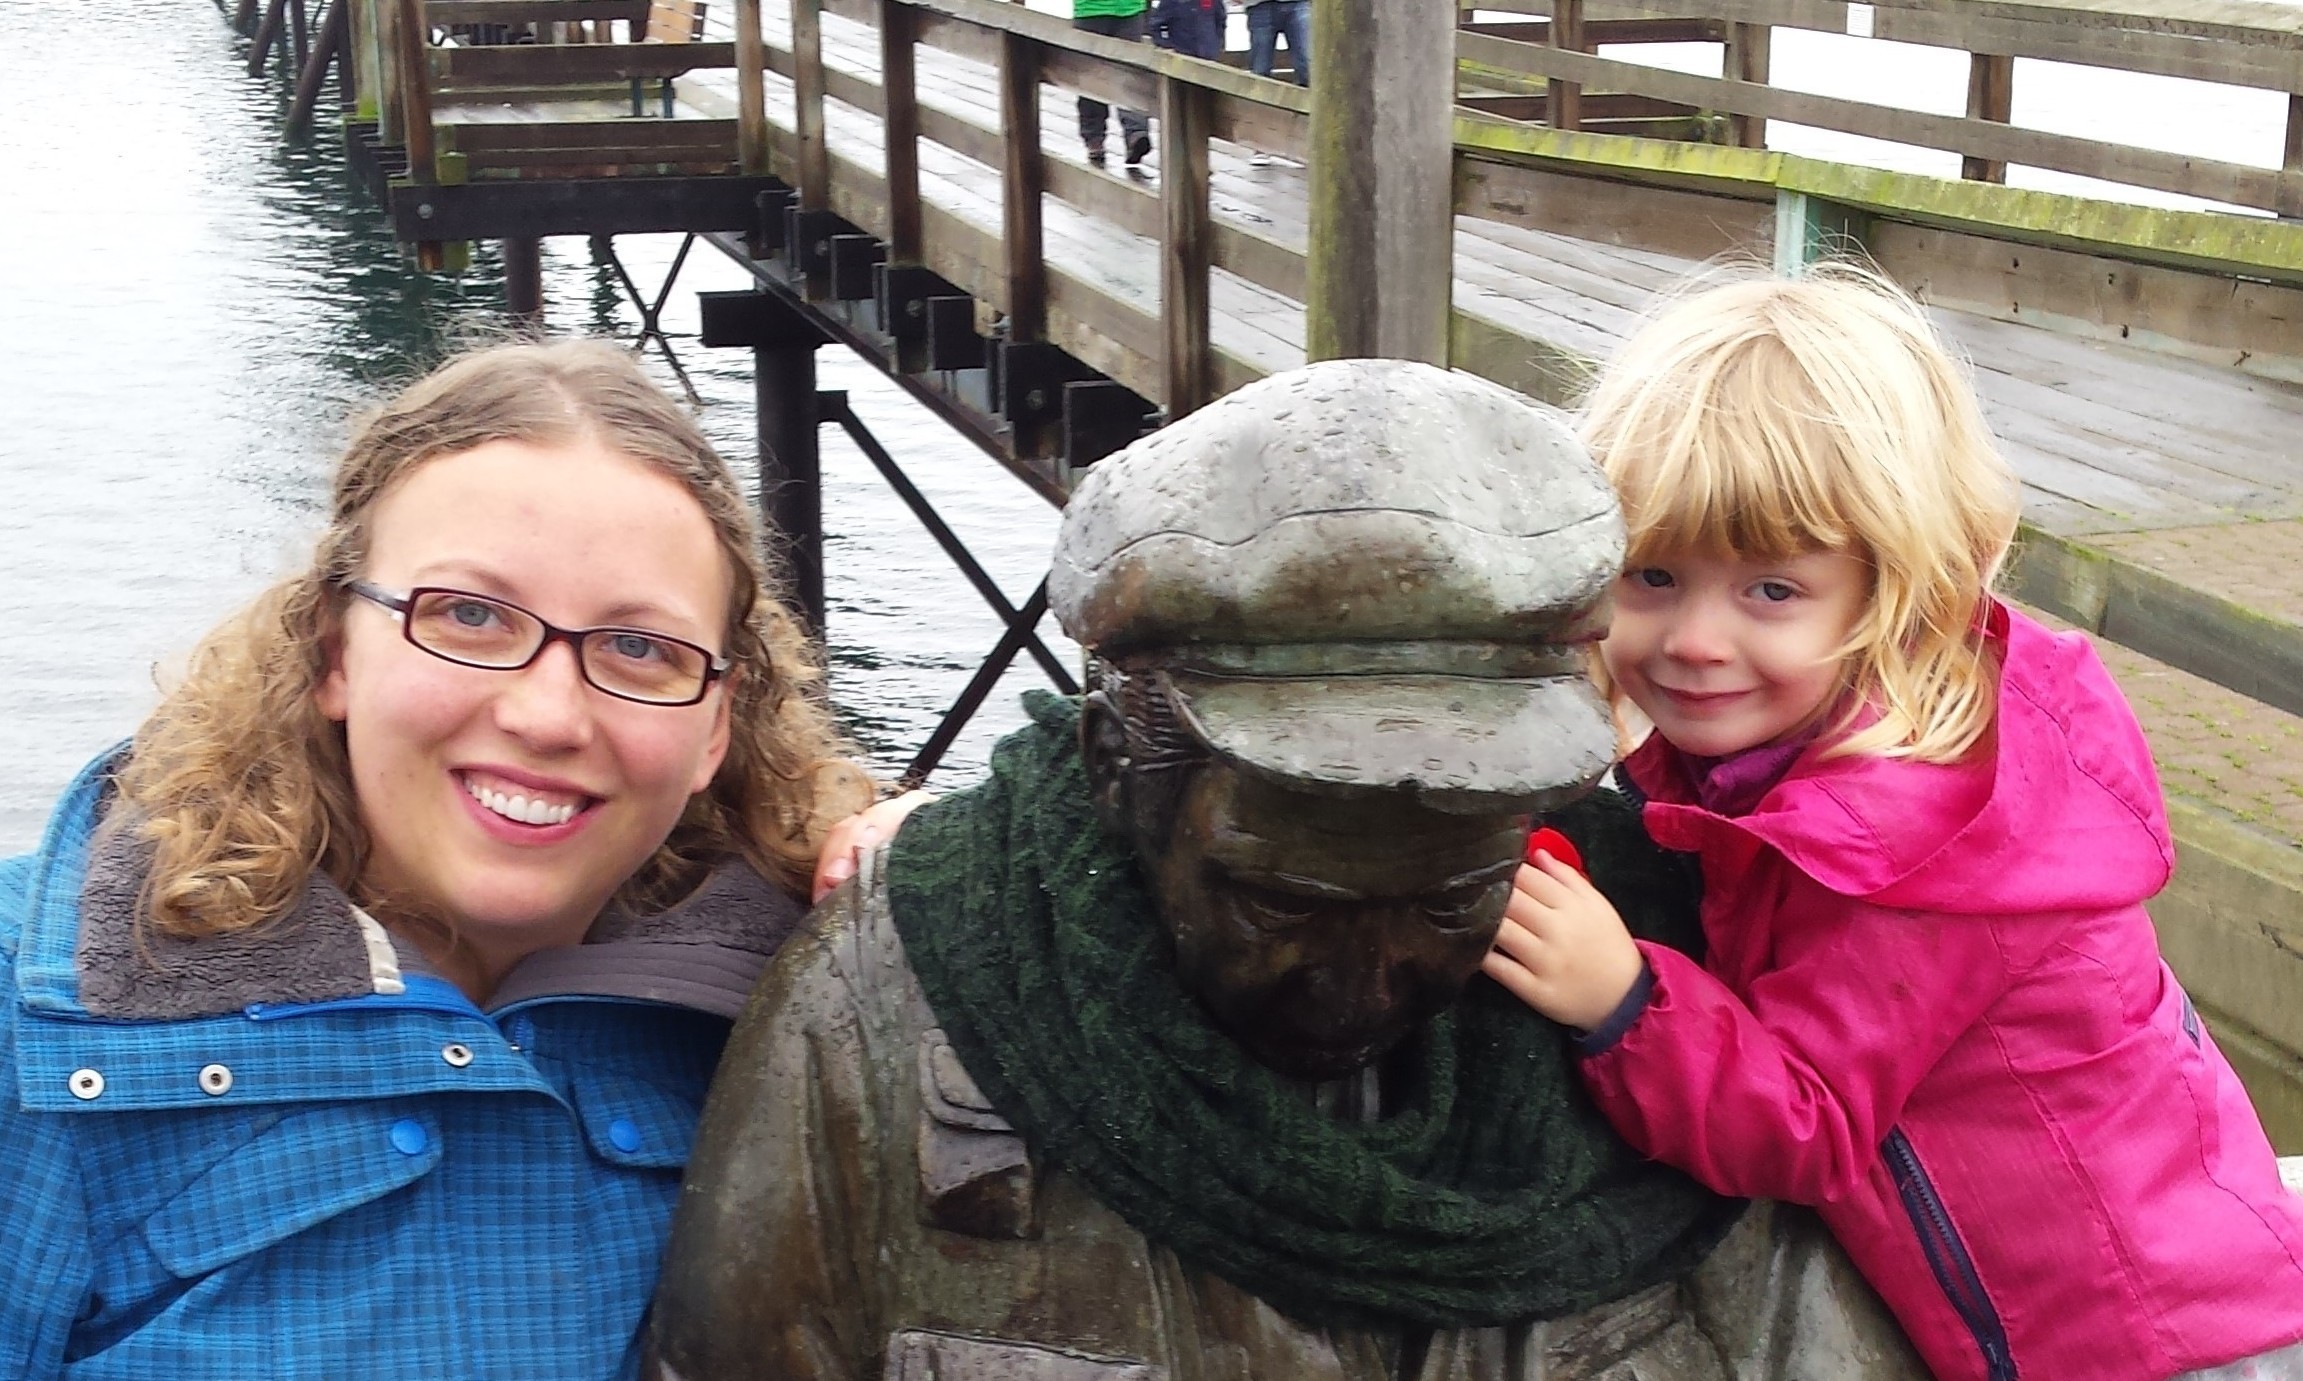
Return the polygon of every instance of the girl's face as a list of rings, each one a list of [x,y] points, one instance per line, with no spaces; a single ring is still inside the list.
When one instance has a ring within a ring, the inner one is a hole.
[[[1600,651],[1613,680],[1674,746],[1693,756],[1716,757],[1789,739],[1823,714],[1842,685],[1840,661],[1834,655],[1865,609],[1870,594],[1871,576],[1864,562],[1840,553],[1816,552],[1785,560],[1761,561],[1728,556],[1675,553],[1626,571],[1616,583],[1614,621]]]
[[[497,975],[531,951],[579,942],[606,901],[665,840],[691,795],[709,784],[728,747],[727,681],[715,681],[700,703],[675,708],[616,699],[584,681],[572,644],[553,641],[524,669],[491,671],[447,662],[406,641],[398,617],[378,604],[354,597],[317,698],[324,713],[345,725],[353,788],[372,846],[369,888],[450,916],[483,969]],[[417,586],[444,586],[517,604],[559,628],[630,627],[661,633],[724,655],[731,576],[706,513],[678,481],[590,441],[547,447],[503,440],[424,462],[374,504],[365,579],[397,595]]]

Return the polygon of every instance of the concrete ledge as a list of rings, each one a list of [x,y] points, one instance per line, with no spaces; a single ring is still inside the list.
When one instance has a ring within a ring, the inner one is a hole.
[[[2218,1043],[2246,1083],[2277,1149],[2303,1153],[2303,999],[2303,850],[2227,819],[2209,807],[2175,795],[2167,802],[2178,846],[2178,867],[2169,887],[2149,905],[2165,957],[2207,1017]]]

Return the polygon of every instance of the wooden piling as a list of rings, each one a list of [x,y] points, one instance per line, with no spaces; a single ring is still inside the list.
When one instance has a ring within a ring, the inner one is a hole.
[[[350,67],[337,62],[344,45],[349,0],[328,0],[321,17],[316,37],[302,66],[284,128],[290,136],[298,135],[309,127],[327,71],[333,64],[341,67],[340,82],[348,83]]]
[[[305,0],[290,0],[289,11],[291,38],[290,49],[294,71],[300,73],[310,57],[310,37]]]
[[[235,31],[244,35],[249,34],[256,22],[258,0],[238,0],[232,19],[232,26]]]
[[[261,76],[283,27],[287,0],[269,0],[252,42],[246,67],[248,76]]]
[[[1306,333],[1308,359],[1385,355],[1446,365],[1453,275],[1453,141],[1455,58],[1452,0],[1323,0],[1313,11]]]
[[[501,246],[505,277],[505,287],[508,312],[523,331],[540,332],[543,319],[543,296],[540,252],[541,240],[537,238],[515,238],[502,241]]]
[[[422,0],[394,0],[398,8],[394,38],[405,149],[409,160],[408,176],[417,184],[430,184],[437,180],[428,62],[429,28]]]

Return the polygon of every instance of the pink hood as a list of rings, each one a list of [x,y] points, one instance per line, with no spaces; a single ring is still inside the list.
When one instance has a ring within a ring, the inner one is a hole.
[[[2004,667],[1993,751],[1968,765],[1942,766],[1866,756],[1817,760],[1814,749],[1750,814],[1724,823],[1780,851],[1794,866],[1835,893],[1885,906],[1955,914],[2005,914],[2106,908],[2134,903],[2157,893],[2171,873],[2175,856],[2149,748],[2105,667],[2083,634],[2053,632],[1996,602],[1987,625]]]

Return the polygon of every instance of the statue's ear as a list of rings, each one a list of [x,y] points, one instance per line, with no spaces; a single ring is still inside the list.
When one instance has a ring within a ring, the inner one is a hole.
[[[1102,828],[1119,839],[1132,838],[1129,796],[1129,746],[1121,715],[1100,689],[1084,697],[1079,732],[1083,766],[1090,790],[1093,808]]]

